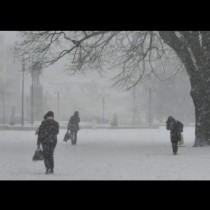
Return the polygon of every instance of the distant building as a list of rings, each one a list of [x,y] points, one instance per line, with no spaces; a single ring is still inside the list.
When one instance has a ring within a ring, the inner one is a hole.
[[[40,77],[42,68],[38,63],[33,70],[33,71],[30,72],[31,74],[32,83],[30,89],[30,106],[29,110],[30,114],[29,113],[29,118],[32,124],[33,124],[34,121],[40,121],[43,119],[44,113],[44,103],[43,92],[43,88],[41,84],[40,83]]]
[[[69,81],[61,81],[57,84],[58,90],[60,86],[60,90],[59,107],[60,105],[59,117],[61,121],[66,121],[76,110],[80,112],[82,122],[90,122],[95,121],[99,123],[103,123],[103,110],[104,112],[104,121],[110,125],[114,113],[118,115],[119,122],[125,122],[125,119],[131,116],[132,118],[132,113],[130,114],[127,110],[130,104],[130,95],[126,92],[120,91],[111,87],[106,81],[94,79],[94,77],[82,77],[76,76],[73,78],[69,77]],[[57,119],[58,113],[57,109],[58,99],[56,94],[56,88],[50,92],[51,94],[45,90],[45,94],[46,100],[45,106],[47,109],[54,110]]]
[[[13,54],[13,50],[12,46],[10,46],[4,43],[4,40],[2,34],[0,37],[0,91],[0,123],[9,123],[11,119],[11,117],[15,117],[18,118],[17,112],[18,113],[20,113],[21,98],[20,97],[20,87],[21,89],[20,82],[20,67],[14,61]]]

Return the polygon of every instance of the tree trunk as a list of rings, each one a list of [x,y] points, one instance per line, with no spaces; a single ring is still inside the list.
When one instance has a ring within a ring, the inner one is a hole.
[[[195,147],[202,146],[206,145],[210,143],[210,98],[208,82],[200,80],[199,85],[198,83],[193,87],[192,85],[191,96],[192,98],[194,103],[195,109],[195,141],[193,146]]]

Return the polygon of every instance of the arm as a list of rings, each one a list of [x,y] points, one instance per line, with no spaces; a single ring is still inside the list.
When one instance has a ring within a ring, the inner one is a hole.
[[[40,126],[39,125],[39,129],[38,127],[36,131],[37,139],[37,146],[40,146],[40,142],[41,144],[39,136],[40,132],[40,128],[43,122],[42,122]]]
[[[44,138],[46,138],[47,135],[46,124],[44,120],[40,126],[38,137],[40,144],[42,142]]]
[[[37,137],[37,146],[40,146],[41,142],[40,141],[39,134]]]
[[[74,121],[73,116],[71,116],[69,122],[68,127],[68,129],[69,131],[72,126],[73,122],[73,119]]]
[[[35,132],[35,135],[38,135],[39,131],[39,128],[37,128]]]
[[[57,136],[59,132],[59,123],[55,123],[57,124],[56,126],[56,130],[55,131]]]
[[[67,128],[67,131],[70,130],[70,123],[71,125],[70,121],[71,120],[69,120]]]

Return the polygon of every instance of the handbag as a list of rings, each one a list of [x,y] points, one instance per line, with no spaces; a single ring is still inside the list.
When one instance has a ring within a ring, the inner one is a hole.
[[[39,147],[38,147],[35,152],[32,158],[33,161],[42,161],[44,158],[43,152],[41,148]]]
[[[184,143],[183,133],[182,135],[181,133],[181,137],[179,142],[179,146],[183,145]]]
[[[67,131],[64,137],[64,140],[62,140],[68,142],[66,141],[71,139],[71,137],[72,137],[70,132],[68,131]]]

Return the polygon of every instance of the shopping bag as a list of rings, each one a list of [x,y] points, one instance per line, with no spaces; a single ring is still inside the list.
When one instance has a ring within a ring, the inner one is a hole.
[[[42,161],[44,158],[42,149],[39,147],[38,147],[35,152],[32,158],[33,161]]]
[[[183,134],[181,134],[181,140],[179,142],[179,146],[180,146],[184,144]]]
[[[68,131],[67,131],[64,137],[64,140],[62,141],[66,141],[71,139],[71,133]]]

